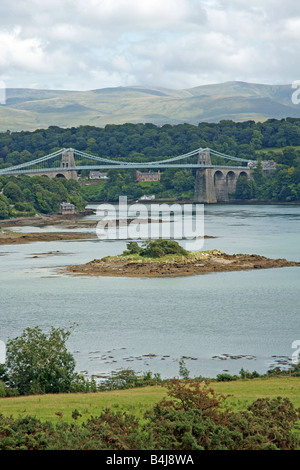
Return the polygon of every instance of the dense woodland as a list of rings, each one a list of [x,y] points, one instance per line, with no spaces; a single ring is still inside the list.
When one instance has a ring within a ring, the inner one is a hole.
[[[238,182],[236,193],[230,196],[234,199],[254,199],[270,201],[290,202],[300,200],[300,119],[292,118],[278,120],[272,119],[263,123],[223,121],[216,123],[201,123],[197,126],[188,124],[156,126],[150,123],[141,124],[108,125],[103,128],[88,126],[65,129],[54,126],[32,132],[0,132],[0,169],[29,161],[63,148],[73,148],[102,157],[140,162],[176,156],[203,147],[210,147],[220,152],[246,159],[262,160],[273,159],[277,165],[277,171],[269,176],[264,176],[259,165],[252,182],[242,179]],[[47,178],[38,177],[30,183],[26,177],[10,178],[0,176],[0,188],[3,192],[0,198],[0,217],[5,218],[9,209],[15,215],[24,212],[54,212],[62,198],[75,203],[77,208],[82,208],[85,201],[117,201],[120,194],[125,195],[134,200],[147,193],[155,194],[159,198],[175,198],[179,200],[192,199],[195,180],[195,170],[176,169],[163,170],[160,183],[137,183],[135,171],[109,171],[109,180],[100,184],[81,185],[62,181],[49,182]],[[213,157],[213,164],[224,164],[224,160]],[[22,204],[12,211],[12,204]],[[11,183],[19,187],[19,191],[14,188]],[[83,179],[89,175],[82,174]]]
[[[18,177],[0,176],[0,189],[2,186],[2,194],[0,194],[0,219],[7,219],[13,217],[29,217],[39,213],[43,214],[57,212],[61,202],[66,201],[73,203],[78,210],[83,210],[86,204],[81,194],[81,189],[79,183],[73,180],[68,180],[64,178],[58,178],[52,179],[42,176],[37,176],[31,177],[23,175]]]

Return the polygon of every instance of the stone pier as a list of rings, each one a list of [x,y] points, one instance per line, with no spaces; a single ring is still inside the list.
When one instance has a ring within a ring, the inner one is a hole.
[[[40,170],[25,173],[29,176],[46,176],[50,178],[60,177],[64,177],[69,180],[71,179],[78,180],[78,175],[76,170],[67,170],[67,168],[75,168],[76,164],[74,156],[74,150],[68,150],[63,152],[60,166],[59,170],[50,171],[46,171]]]
[[[225,202],[229,200],[229,195],[235,193],[237,179],[242,176],[246,176],[247,178],[251,178],[251,169],[247,167],[240,167],[238,168],[229,166],[227,167],[217,167],[209,168],[211,165],[211,158],[209,150],[199,151],[198,164],[207,166],[208,168],[198,169],[196,171],[196,178],[194,194],[194,201],[196,202],[210,204],[220,202]]]

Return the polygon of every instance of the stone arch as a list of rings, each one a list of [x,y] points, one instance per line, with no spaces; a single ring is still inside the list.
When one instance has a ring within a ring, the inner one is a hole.
[[[66,176],[65,175],[61,173],[58,173],[54,176],[57,178],[66,178]]]
[[[228,199],[228,194],[226,176],[222,171],[218,169],[218,170],[215,171],[214,176],[214,184],[216,196],[217,201],[223,201]]]
[[[235,171],[229,170],[226,176],[228,194],[232,194],[235,192],[236,188],[236,184],[237,176]]]
[[[249,178],[249,176],[247,172],[246,171],[242,171],[240,172],[238,177],[240,178],[241,177],[245,177]]]

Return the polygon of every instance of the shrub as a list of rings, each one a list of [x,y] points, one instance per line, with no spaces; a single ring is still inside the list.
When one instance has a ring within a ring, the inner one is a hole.
[[[295,450],[299,448],[299,439],[294,432],[294,426],[300,415],[300,410],[296,410],[290,401],[284,398],[256,400],[246,411],[236,413],[222,406],[226,398],[212,390],[208,382],[171,380],[168,384],[169,399],[163,400],[146,413],[142,421],[131,415],[120,412],[114,413],[107,408],[98,416],[92,416],[84,424],[77,424],[77,418],[81,415],[77,409],[72,411],[73,423],[68,424],[61,421],[55,425],[41,422],[33,417],[17,418],[0,416],[0,450],[161,450]]]
[[[300,362],[296,363],[298,364],[293,364],[292,367],[291,371],[291,375],[295,377],[299,377],[300,375]]]
[[[141,387],[155,385],[163,383],[160,374],[156,373],[152,374],[152,372],[150,371],[144,373],[140,376],[135,373],[132,369],[123,369],[117,372],[113,372],[110,377],[97,387],[98,390],[110,390],[127,389],[135,387]]]
[[[20,394],[17,388],[11,387],[6,387],[5,392],[5,396],[8,397],[15,397],[20,395]]]
[[[48,423],[42,423],[34,417],[29,417],[14,419],[11,417],[7,418],[1,415],[0,416],[0,450],[42,450],[46,449],[48,436],[54,433],[54,427]]]
[[[237,376],[228,374],[229,373],[221,373],[223,374],[219,374],[216,376],[216,380],[219,382],[229,381],[233,381],[237,380]]]
[[[139,253],[143,250],[142,249],[138,244],[137,242],[129,242],[127,245],[127,250],[123,252],[127,255],[134,254],[141,254]]]
[[[257,372],[256,371],[250,372],[247,370],[245,370],[242,368],[239,373],[240,377],[243,379],[251,379],[255,378],[260,377],[260,374]]]
[[[184,248],[180,246],[178,242],[171,240],[158,239],[156,240],[149,240],[143,243],[141,247],[139,246],[137,242],[129,242],[127,245],[127,250],[123,253],[124,255],[133,254],[138,254],[145,257],[158,258],[171,254],[180,254],[186,256],[188,253]]]
[[[172,381],[169,385],[169,395],[174,399],[170,401],[163,400],[147,415],[151,423],[147,425],[153,434],[154,449],[165,450],[288,450],[298,449],[300,443],[298,438],[293,431],[293,427],[300,416],[300,410],[296,410],[289,400],[280,398],[273,400],[265,399],[254,402],[246,411],[235,413],[228,409],[222,410],[221,405],[226,398],[216,393],[206,382],[200,383]]]

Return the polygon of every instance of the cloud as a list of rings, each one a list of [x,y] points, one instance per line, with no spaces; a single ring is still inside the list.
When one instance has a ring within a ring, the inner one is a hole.
[[[0,23],[0,79],[4,79],[9,87],[25,87],[34,85],[38,87],[74,89],[92,89],[110,86],[145,85],[185,88],[218,81],[239,80],[269,83],[290,83],[298,78],[298,55],[297,46],[300,34],[300,5],[291,0],[271,0],[174,0],[21,0],[17,2],[2,0]]]
[[[9,67],[22,69],[26,68],[28,70],[37,72],[41,70],[45,70],[44,63],[45,56],[41,39],[35,38],[30,38],[22,39],[20,36],[20,28],[16,28],[10,32],[0,32],[0,65],[2,69],[8,69]],[[48,67],[45,69],[49,71]]]

